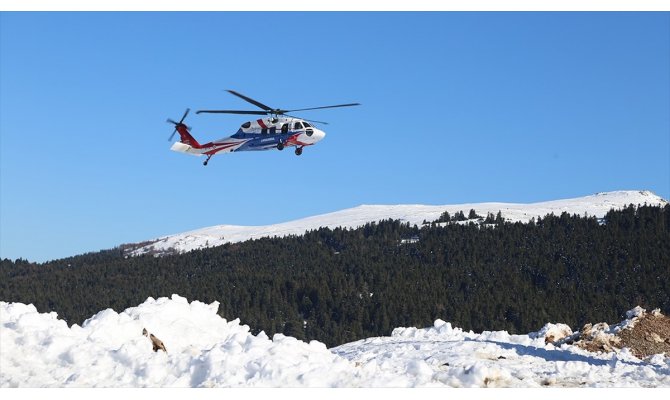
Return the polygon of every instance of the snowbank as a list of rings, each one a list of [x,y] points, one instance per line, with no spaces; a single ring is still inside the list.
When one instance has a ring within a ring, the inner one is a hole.
[[[308,343],[279,334],[270,339],[262,332],[255,336],[237,319],[229,322],[217,315],[218,303],[206,304],[174,295],[170,298],[148,299],[142,304],[119,313],[109,309],[100,312],[80,325],[69,327],[53,313],[38,313],[33,305],[0,302],[0,387],[502,387],[591,386],[670,387],[670,359],[659,355],[642,362],[626,350],[610,354],[595,354],[565,343],[559,347],[544,342],[549,328],[529,335],[511,335],[504,331],[467,332],[439,319],[429,328],[396,328],[390,337],[369,338],[330,349],[316,340]],[[141,333],[145,328],[164,342],[168,352],[152,352],[152,342]]]
[[[33,305],[0,303],[1,329],[0,386],[5,387],[21,386],[40,387],[151,387],[246,386],[326,386],[357,384],[353,365],[328,351],[325,345],[316,341],[307,343],[279,334],[270,339],[262,332],[256,336],[249,333],[249,327],[241,324],[238,319],[229,322],[217,315],[218,303],[206,304],[196,301],[190,303],[182,297],[173,294],[172,298],[149,299],[138,307],[130,308],[121,313],[108,309],[85,321],[81,327],[75,325],[70,328],[53,313],[38,313]],[[153,352],[151,341],[142,334],[144,327],[164,342],[168,352]]]

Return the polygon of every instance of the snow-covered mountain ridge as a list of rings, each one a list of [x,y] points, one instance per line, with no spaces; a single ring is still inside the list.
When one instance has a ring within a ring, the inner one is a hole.
[[[419,226],[425,221],[436,221],[445,210],[451,214],[462,211],[466,214],[473,208],[478,215],[485,216],[489,213],[496,214],[500,211],[503,218],[511,222],[527,222],[534,218],[543,217],[552,213],[556,215],[563,213],[594,216],[601,219],[610,209],[618,209],[631,205],[665,205],[669,202],[650,191],[612,191],[576,198],[526,204],[508,203],[477,203],[446,205],[363,205],[348,209],[277,224],[261,226],[218,225],[166,236],[136,245],[123,245],[130,255],[183,253],[192,250],[265,237],[283,237],[291,235],[302,235],[307,231],[322,228],[356,228],[372,222],[388,219],[398,220]]]

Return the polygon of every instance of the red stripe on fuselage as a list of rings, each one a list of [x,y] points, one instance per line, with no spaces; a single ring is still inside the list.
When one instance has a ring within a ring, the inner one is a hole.
[[[203,154],[211,155],[209,154],[214,154],[220,151],[225,150],[229,148],[233,147],[241,143],[238,143],[240,142],[236,143],[224,144],[216,144],[212,145],[217,147],[216,148],[212,150],[206,152]]]
[[[262,119],[258,119],[257,122],[261,127],[263,129],[267,129],[267,126],[263,123]]]
[[[295,134],[288,138],[286,143],[290,146],[290,145],[299,146],[297,145],[304,146],[308,146],[313,144],[308,143],[304,143],[296,139],[298,138],[300,134]]]

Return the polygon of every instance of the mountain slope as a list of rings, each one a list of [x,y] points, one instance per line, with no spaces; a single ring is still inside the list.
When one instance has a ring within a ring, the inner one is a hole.
[[[617,191],[600,193],[584,197],[526,204],[504,203],[481,203],[446,205],[364,205],[339,211],[266,226],[249,226],[219,225],[166,236],[145,243],[124,245],[130,255],[183,253],[192,250],[265,237],[301,235],[308,231],[322,227],[335,228],[356,228],[372,222],[388,219],[399,220],[420,226],[424,221],[436,221],[445,210],[451,214],[461,211],[466,213],[473,208],[478,215],[496,214],[500,211],[505,220],[513,222],[527,222],[534,218],[542,217],[552,213],[558,215],[564,212],[571,214],[588,215],[602,218],[610,209],[619,209],[631,204],[666,205],[668,201],[649,191]]]

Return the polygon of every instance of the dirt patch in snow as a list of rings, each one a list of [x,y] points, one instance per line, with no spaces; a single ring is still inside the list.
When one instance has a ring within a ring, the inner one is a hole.
[[[670,317],[664,315],[659,312],[654,312],[650,313],[646,313],[638,319],[632,328],[623,329],[616,335],[621,339],[617,347],[621,348],[625,347],[630,348],[633,354],[639,358],[644,358],[655,354],[664,353],[666,356],[670,356]]]
[[[658,310],[647,312],[641,308],[637,307],[628,313],[629,318],[616,325],[611,327],[605,323],[587,324],[577,333],[558,342],[573,344],[589,351],[596,352],[605,352],[618,351],[623,348],[628,348],[638,358],[642,359],[657,354],[665,353],[666,357],[670,357],[670,317],[664,315]]]

